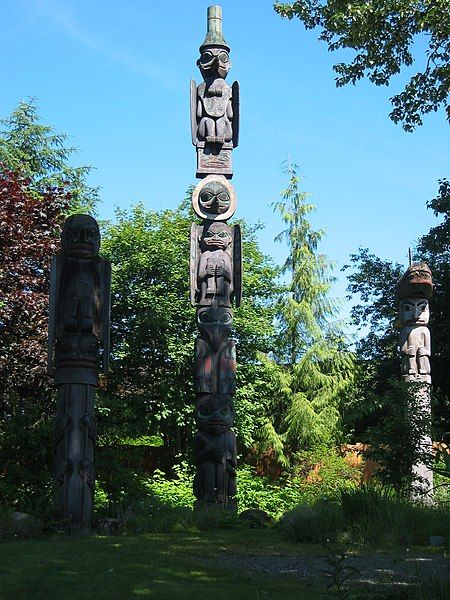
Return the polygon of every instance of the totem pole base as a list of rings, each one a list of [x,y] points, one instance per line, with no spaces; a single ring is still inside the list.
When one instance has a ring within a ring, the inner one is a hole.
[[[196,500],[194,503],[194,512],[198,513],[205,512],[211,512],[216,511],[220,513],[227,512],[237,514],[237,501],[230,501],[226,503],[209,502],[202,500]]]
[[[92,515],[94,499],[94,472],[93,468],[94,448],[96,429],[94,415],[94,405],[95,389],[94,385],[67,383],[57,385],[57,407],[55,461],[55,483],[56,489],[55,500],[57,520],[68,533],[76,535],[89,535],[92,525]]]

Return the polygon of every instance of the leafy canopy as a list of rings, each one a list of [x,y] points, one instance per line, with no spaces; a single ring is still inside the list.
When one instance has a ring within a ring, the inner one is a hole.
[[[391,97],[393,109],[389,116],[395,123],[400,122],[406,131],[411,131],[417,126],[422,124],[422,116],[441,107],[445,108],[450,119],[450,107],[448,101],[450,90],[450,9],[448,0],[325,0],[299,0],[294,2],[275,2],[274,10],[284,18],[298,17],[307,29],[321,28],[319,40],[326,42],[330,51],[342,49],[352,49],[357,53],[351,62],[339,62],[333,67],[337,74],[336,83],[338,87],[353,83],[365,77],[377,85],[388,85],[392,77],[400,72],[402,68],[411,66],[414,62],[413,47],[419,36],[427,43],[424,56],[417,56],[422,66],[420,70],[412,76],[402,92]]]

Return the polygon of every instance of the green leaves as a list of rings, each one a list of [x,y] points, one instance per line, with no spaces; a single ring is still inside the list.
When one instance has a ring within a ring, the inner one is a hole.
[[[405,67],[411,66],[415,58],[419,60],[422,70],[413,75],[403,91],[391,98],[393,109],[389,116],[393,121],[401,123],[405,131],[412,131],[417,126],[422,124],[422,116],[441,107],[445,108],[449,119],[450,115],[448,100],[450,89],[450,14],[448,0],[356,0],[345,2],[338,0],[299,0],[292,3],[275,2],[273,9],[284,18],[298,17],[307,29],[320,28],[319,40],[326,42],[330,51],[350,48],[356,52],[352,62],[338,62],[334,67],[337,87],[357,82],[366,76],[374,85],[389,85],[391,78]],[[427,48],[423,56],[413,56],[413,47],[417,37],[428,39]]]

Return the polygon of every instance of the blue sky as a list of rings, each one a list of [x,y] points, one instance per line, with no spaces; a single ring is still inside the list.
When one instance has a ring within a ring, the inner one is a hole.
[[[382,258],[407,263],[408,247],[437,221],[425,205],[437,193],[437,179],[449,175],[449,129],[442,111],[425,117],[425,125],[410,135],[389,120],[389,97],[402,89],[407,73],[397,76],[389,88],[378,88],[367,82],[336,90],[332,65],[344,56],[328,53],[325,45],[317,41],[317,32],[306,32],[299,21],[284,21],[273,11],[271,0],[223,0],[224,35],[231,48],[232,67],[227,81],[241,81],[241,142],[233,155],[239,217],[267,224],[260,237],[263,250],[281,262],[286,250],[272,240],[283,226],[270,207],[287,182],[279,167],[288,158],[300,165],[305,188],[318,208],[311,221],[328,232],[321,249],[341,267],[359,246],[367,246]],[[195,63],[206,31],[206,9],[211,2],[200,0],[162,2],[156,1],[6,0],[2,8],[7,24],[0,34],[0,60],[3,83],[0,99],[0,116],[7,116],[20,100],[36,96],[43,121],[70,135],[72,143],[81,149],[74,162],[95,165],[90,183],[101,186],[100,218],[113,218],[115,206],[126,207],[140,200],[153,209],[176,206],[190,184],[195,183],[195,152],[190,140],[189,105],[189,79],[201,79]],[[337,296],[345,295],[345,277],[337,271],[339,281],[334,290]],[[419,39],[417,47],[418,67],[423,48]]]

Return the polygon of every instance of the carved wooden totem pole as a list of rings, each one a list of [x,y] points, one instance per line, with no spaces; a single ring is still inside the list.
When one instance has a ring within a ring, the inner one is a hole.
[[[416,410],[420,411],[424,417],[431,418],[431,370],[430,366],[431,346],[430,332],[428,328],[430,313],[429,304],[433,291],[433,284],[431,271],[426,263],[412,263],[397,284],[396,295],[399,311],[397,323],[399,330],[399,345],[401,353],[401,372],[404,382],[417,384],[410,388],[415,399]],[[432,471],[425,465],[420,463],[413,466],[413,472],[418,482],[418,486],[422,493],[431,493],[433,484]],[[420,440],[420,445],[424,452],[429,452],[431,448],[430,430],[424,430]]]
[[[61,234],[62,248],[61,253],[52,259],[51,276],[48,362],[57,390],[57,407],[54,476],[56,489],[56,511],[58,520],[62,520],[68,530],[76,532],[89,531],[91,526],[94,489],[94,447],[96,432],[94,412],[94,399],[100,364],[105,373],[108,367],[109,345],[110,296],[111,267],[109,261],[99,257],[100,237],[98,223],[89,215],[73,215],[66,220]]]
[[[239,306],[241,297],[241,237],[239,225],[232,227],[226,223],[236,210],[236,196],[230,181],[232,174],[231,150],[238,145],[239,119],[239,86],[236,81],[231,87],[224,80],[231,66],[229,55],[230,49],[223,38],[221,6],[210,6],[208,10],[206,39],[200,47],[200,57],[197,62],[204,80],[199,86],[191,80],[191,119],[192,141],[197,151],[197,177],[202,179],[193,192],[193,209],[202,222],[191,226],[190,287],[192,305],[196,307],[199,333],[195,343],[195,384],[196,398],[195,419],[198,429],[194,441],[194,456],[197,469],[194,481],[194,493],[197,499],[197,506],[220,506],[226,508],[235,508],[236,480],[236,437],[232,429],[235,417],[233,398],[235,391],[236,364],[235,343],[231,335],[233,316],[232,305]]]

